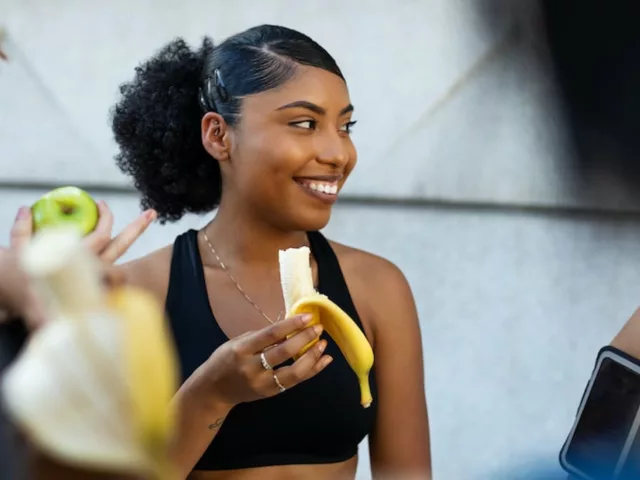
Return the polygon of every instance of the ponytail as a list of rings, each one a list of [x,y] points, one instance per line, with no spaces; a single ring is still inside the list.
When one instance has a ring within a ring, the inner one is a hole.
[[[112,111],[112,128],[119,151],[116,156],[116,163],[122,172],[132,177],[135,186],[142,194],[141,207],[156,209],[160,223],[177,221],[187,213],[205,213],[211,211],[219,204],[221,193],[221,175],[218,162],[207,153],[201,142],[201,121],[203,114],[199,96],[205,62],[214,51],[212,39],[205,38],[200,48],[194,52],[183,39],[178,38],[167,45],[151,58],[136,68],[134,79],[120,86],[121,97]]]

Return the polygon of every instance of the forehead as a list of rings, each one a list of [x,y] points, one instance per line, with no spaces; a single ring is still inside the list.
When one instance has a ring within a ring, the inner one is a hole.
[[[346,83],[338,76],[320,68],[305,66],[297,66],[295,75],[282,85],[276,88],[258,94],[247,96],[244,101],[243,113],[249,115],[253,112],[268,113],[276,110],[283,105],[302,100],[316,104],[326,110],[328,115],[336,115],[350,103],[349,93]]]

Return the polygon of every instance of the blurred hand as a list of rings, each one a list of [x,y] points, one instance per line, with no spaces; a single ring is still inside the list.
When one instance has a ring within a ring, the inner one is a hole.
[[[19,266],[17,249],[12,248],[0,247],[0,322],[6,321],[13,317],[23,317],[29,329],[37,328],[44,320],[44,312],[40,303],[34,300],[27,276],[23,273]]]
[[[21,207],[11,230],[9,248],[0,247],[0,316],[0,322],[15,316],[23,317],[29,329],[37,328],[45,321],[43,308],[34,293],[26,277],[19,267],[18,258],[20,252],[30,240],[33,234],[31,211],[29,207]],[[121,273],[113,267],[114,263],[126,253],[129,248],[142,234],[156,217],[155,211],[149,210],[144,212],[114,237],[112,233],[113,227],[113,216],[105,201],[97,202],[99,211],[99,221],[94,231],[84,238],[85,245],[103,262],[106,282],[111,285],[124,283],[124,279]]]

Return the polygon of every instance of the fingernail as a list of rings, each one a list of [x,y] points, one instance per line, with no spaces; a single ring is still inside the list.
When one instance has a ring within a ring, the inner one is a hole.
[[[310,323],[313,317],[311,314],[304,314],[301,316],[303,324],[307,324]]]
[[[326,341],[320,341],[318,344],[318,349],[321,353],[324,352],[325,349],[327,345]]]
[[[333,360],[333,358],[329,356],[328,356],[324,359],[322,368],[324,368],[328,366]]]
[[[16,218],[17,220],[21,220],[27,218],[29,215],[29,208],[24,206],[21,206],[18,211],[17,214]]]
[[[148,220],[153,220],[156,214],[155,210],[151,209],[145,212],[145,218]]]
[[[318,336],[322,333],[323,329],[322,325],[318,324],[313,327],[314,331]]]

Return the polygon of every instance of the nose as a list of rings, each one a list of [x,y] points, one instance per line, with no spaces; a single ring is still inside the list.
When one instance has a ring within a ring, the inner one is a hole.
[[[318,162],[332,167],[335,169],[343,168],[349,160],[349,155],[345,140],[341,138],[338,133],[325,135],[317,149],[317,158]]]

